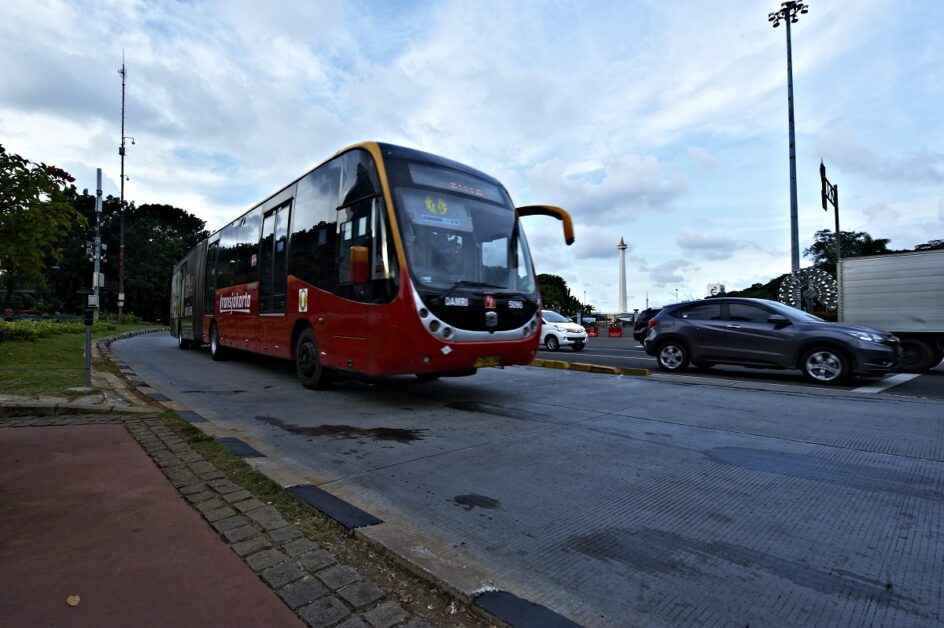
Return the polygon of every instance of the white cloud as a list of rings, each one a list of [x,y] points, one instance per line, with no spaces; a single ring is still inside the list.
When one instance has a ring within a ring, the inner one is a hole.
[[[652,268],[649,272],[651,280],[656,287],[665,287],[671,284],[681,284],[686,283],[686,275],[681,273],[684,271],[689,271],[699,270],[698,266],[687,260],[679,259],[674,259],[662,263]]]
[[[707,171],[711,170],[715,170],[719,167],[720,163],[719,159],[702,148],[698,147],[692,147],[688,149],[689,155],[699,169]]]
[[[686,228],[679,233],[676,239],[677,245],[686,253],[698,256],[707,260],[722,260],[730,258],[737,249],[743,248],[746,244],[725,236],[705,234],[701,232]]]
[[[575,215],[585,220],[593,219],[615,221],[630,220],[639,212],[655,209],[666,210],[685,189],[686,184],[684,176],[668,174],[656,158],[627,154],[604,159],[599,182],[591,182],[566,176],[567,164],[559,158],[537,164],[529,173],[529,182],[532,195],[553,199]]]
[[[117,193],[121,50],[128,64],[127,134],[137,139],[127,158],[129,200],[177,204],[217,227],[343,146],[374,138],[439,153],[499,177],[518,204],[549,203],[566,207],[577,222],[577,244],[564,247],[558,222],[527,218],[527,230],[537,268],[570,278],[603,309],[615,309],[618,237],[631,238],[634,246],[627,262],[631,300],[670,285],[698,296],[708,283],[723,282],[732,290],[766,272],[775,276],[789,267],[784,33],[766,23],[767,7],[644,0],[586,6],[553,2],[507,3],[500,0],[384,3],[331,0],[316,3],[207,0],[180,2],[0,2],[0,142],[15,153],[62,166],[78,177],[78,187],[94,187],[95,167],[103,167],[107,193]],[[937,123],[944,94],[944,47],[938,25],[944,18],[944,3],[861,2],[813,5],[793,31],[801,234],[832,227],[832,217],[819,210],[819,157],[840,187],[842,225],[892,239],[893,247],[911,246],[942,235],[939,203],[944,196],[944,126]]]

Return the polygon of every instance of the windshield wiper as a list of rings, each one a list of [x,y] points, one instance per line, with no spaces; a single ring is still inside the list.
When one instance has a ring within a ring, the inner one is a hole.
[[[496,288],[502,289],[506,287],[489,283],[466,280],[459,280],[439,296],[439,299],[443,300],[453,293],[457,288],[462,287]]]

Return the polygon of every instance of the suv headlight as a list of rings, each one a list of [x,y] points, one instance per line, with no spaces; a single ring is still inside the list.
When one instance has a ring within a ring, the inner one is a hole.
[[[863,341],[870,342],[880,343],[883,341],[883,337],[881,335],[868,332],[860,331],[847,331],[843,332],[858,339]]]

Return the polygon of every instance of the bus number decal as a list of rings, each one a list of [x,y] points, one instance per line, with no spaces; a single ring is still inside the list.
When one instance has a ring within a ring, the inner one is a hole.
[[[298,312],[308,312],[308,288],[300,288],[298,295]]]

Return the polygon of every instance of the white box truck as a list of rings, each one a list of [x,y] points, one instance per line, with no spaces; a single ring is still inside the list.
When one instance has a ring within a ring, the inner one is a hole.
[[[901,369],[906,372],[922,372],[934,367],[944,359],[944,250],[930,250],[843,259],[840,261],[839,282],[839,320],[847,323],[867,325],[891,332],[901,339],[903,351]]]

